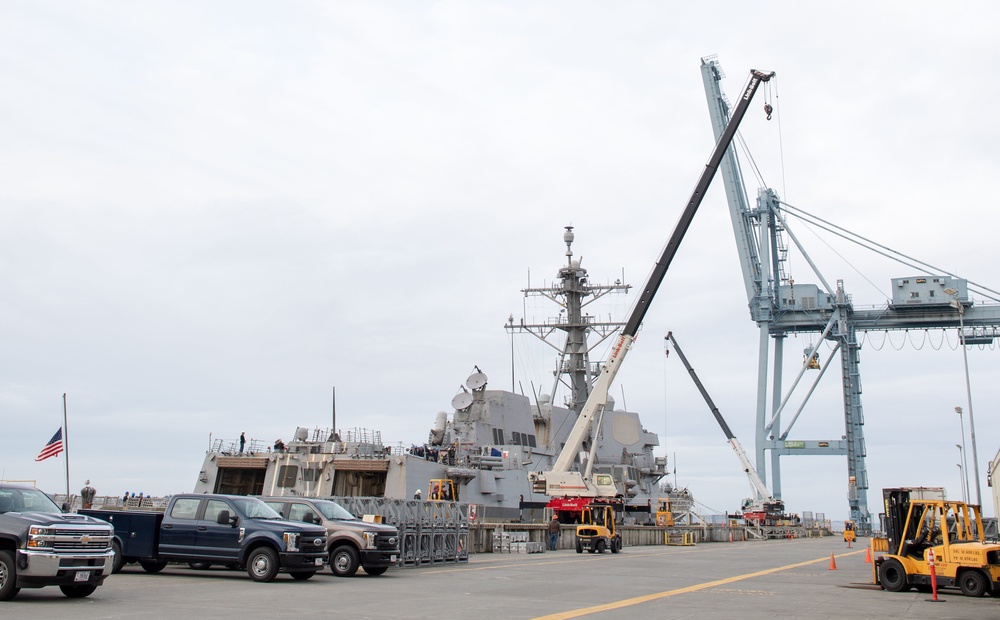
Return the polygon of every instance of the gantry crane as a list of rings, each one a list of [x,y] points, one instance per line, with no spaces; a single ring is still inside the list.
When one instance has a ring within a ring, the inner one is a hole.
[[[952,276],[919,276],[893,279],[894,301],[882,307],[862,310],[855,308],[840,279],[831,287],[788,226],[782,203],[774,189],[760,188],[754,209],[749,206],[735,150],[730,148],[720,165],[751,317],[759,327],[758,375],[756,405],[755,459],[758,476],[767,481],[766,452],[771,451],[771,488],[777,498],[781,497],[780,457],[790,455],[838,455],[847,456],[850,517],[859,533],[866,536],[872,528],[867,502],[868,480],[865,459],[867,453],[863,430],[864,418],[861,400],[860,347],[857,337],[859,332],[957,327],[962,326],[959,340],[964,347],[975,342],[991,341],[1000,325],[1000,305],[974,303],[969,297],[966,280]],[[806,349],[804,361],[789,391],[782,393],[784,338],[795,333],[817,333],[834,344],[834,352],[840,353],[845,433],[841,439],[791,440],[787,438],[813,391],[834,358],[832,354],[823,365],[817,364],[814,345]],[[702,58],[701,68],[714,134],[719,137],[729,126],[729,103],[718,84],[724,75],[715,57]],[[784,272],[785,236],[790,238],[820,281],[820,285],[796,283]],[[807,369],[819,366],[820,373],[783,431],[781,415]],[[771,386],[772,400],[768,408],[768,365],[773,360],[774,373]],[[773,359],[769,352],[769,341],[774,341]]]

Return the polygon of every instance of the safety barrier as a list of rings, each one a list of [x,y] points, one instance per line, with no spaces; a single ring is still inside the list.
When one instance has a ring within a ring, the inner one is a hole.
[[[453,502],[389,499],[373,497],[332,497],[344,508],[359,518],[365,515],[380,515],[383,523],[395,526],[399,531],[401,542],[401,566],[412,567],[461,562],[467,562],[469,558],[469,533],[468,504]]]

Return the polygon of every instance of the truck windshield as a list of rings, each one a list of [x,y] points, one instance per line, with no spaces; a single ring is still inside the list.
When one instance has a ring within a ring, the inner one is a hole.
[[[330,520],[358,520],[353,515],[336,502],[323,500],[325,501],[315,501],[314,503],[317,509],[322,513],[324,517]]]
[[[256,498],[248,498],[233,499],[237,509],[248,518],[268,519],[281,519],[281,516],[269,506],[262,501]]]
[[[61,514],[61,510],[49,497],[39,490],[34,489],[0,488],[0,513],[11,512],[32,512]]]

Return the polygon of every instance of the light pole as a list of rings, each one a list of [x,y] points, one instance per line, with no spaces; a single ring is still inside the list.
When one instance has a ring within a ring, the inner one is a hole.
[[[967,458],[968,454],[965,441],[964,422],[962,416],[963,411],[960,406],[956,406],[955,410],[960,419],[960,426],[962,434],[962,441],[961,448],[963,455],[963,464],[965,475],[966,494],[971,500],[971,493],[969,492],[968,481],[969,474]]]
[[[960,453],[961,462],[959,464],[960,471],[962,475],[962,482],[963,486],[962,490],[963,498],[963,502],[968,503],[969,495],[969,489],[967,471],[967,461],[964,448],[962,444],[955,444]]]
[[[957,463],[957,467],[959,468],[960,472],[960,485],[966,482],[964,469],[962,463]],[[961,490],[963,498],[963,502],[968,504],[966,491],[964,486],[962,486]]]
[[[953,297],[949,304],[958,311],[960,321],[959,342],[962,348],[966,383],[967,401],[970,424],[970,434],[972,445],[973,470],[976,492],[976,505],[982,506],[981,495],[981,488],[979,479],[978,458],[976,445],[970,380],[964,330],[964,317],[965,307],[958,298],[958,290],[949,287],[942,292]]]

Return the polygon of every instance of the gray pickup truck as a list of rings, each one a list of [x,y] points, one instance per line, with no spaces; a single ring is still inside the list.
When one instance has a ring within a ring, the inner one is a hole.
[[[111,573],[113,554],[112,545],[113,531],[110,525],[96,519],[74,514],[64,514],[46,494],[31,486],[0,483],[0,602],[14,598],[21,588],[39,588],[57,584],[66,596],[76,598],[89,596]]]
[[[319,524],[326,528],[328,541],[327,546],[330,568],[334,575],[345,577],[353,576],[360,566],[371,576],[381,575],[389,568],[397,565],[400,557],[400,538],[397,528],[389,525],[361,521],[333,500],[281,497],[264,497],[261,499],[285,519]]]

